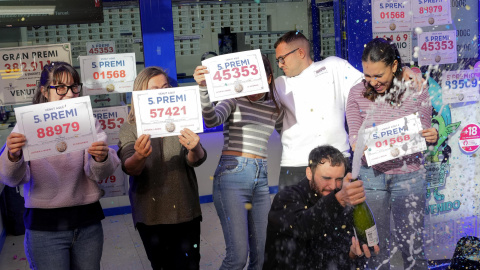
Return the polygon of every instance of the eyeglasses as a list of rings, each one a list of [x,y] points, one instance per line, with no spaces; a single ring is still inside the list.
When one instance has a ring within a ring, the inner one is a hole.
[[[73,94],[78,94],[81,92],[83,84],[81,83],[79,84],[74,84],[69,86],[65,85],[51,86],[48,87],[51,89],[55,88],[58,95],[63,96],[67,94],[69,89],[70,90],[71,90]]]
[[[276,59],[276,63],[279,64],[279,63],[281,64],[285,64],[285,58],[289,55],[293,53],[299,49],[300,48],[297,48],[293,50],[282,56],[280,56]]]

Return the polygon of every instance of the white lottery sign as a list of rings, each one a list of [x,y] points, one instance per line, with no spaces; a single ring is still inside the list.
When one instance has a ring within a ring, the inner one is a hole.
[[[451,11],[450,6],[450,0],[413,0],[412,4],[413,20],[413,25],[418,26],[424,26],[443,25],[452,23]]]
[[[411,0],[372,0],[372,28],[373,32],[395,32],[410,31],[412,28],[411,3]]]
[[[108,137],[108,145],[117,145],[119,138],[119,133],[121,125],[127,120],[128,114],[128,110],[127,106],[117,106],[113,107],[95,108],[94,107],[93,112],[94,117],[98,120],[101,125],[101,128],[104,130]]]
[[[100,41],[96,42],[87,42],[86,45],[87,55],[96,55],[109,54],[113,54],[116,52],[115,45],[115,41]]]
[[[4,48],[0,48],[0,98],[3,104],[12,104],[31,103],[36,89],[37,82],[40,78],[43,67],[54,61],[72,62],[70,43],[63,44],[39,45],[22,47]]]
[[[366,144],[368,148],[365,152],[365,154],[368,166],[374,165],[401,157],[407,155],[423,151],[427,149],[425,139],[420,134],[422,127],[420,119],[417,114],[412,114],[405,117],[380,125],[369,128],[365,130]]]
[[[50,102],[15,108],[15,112],[17,120],[18,132],[25,135],[27,142],[23,149],[23,153],[25,160],[33,160],[81,150],[88,148],[93,142],[97,141],[97,136],[95,126],[95,118],[93,117],[91,103],[89,97],[79,97],[60,101]]]
[[[182,129],[187,128],[196,133],[203,133],[203,123],[199,91],[198,86],[189,86],[185,87],[169,88],[154,90],[132,91],[132,101],[134,106],[137,129],[137,135],[150,134],[152,138],[179,135]]]
[[[99,187],[104,193],[103,198],[109,197],[122,196],[127,194],[128,188],[128,179],[129,179],[128,175],[123,172],[122,166],[118,166],[113,175],[99,181],[98,182]]]
[[[444,64],[457,63],[456,30],[449,30],[451,31],[429,32],[424,32],[418,36],[418,45],[419,49],[418,54],[418,62],[420,66],[429,65]]]
[[[399,32],[395,33],[373,33],[373,37],[376,38],[390,38],[395,44],[399,52],[403,63],[408,63],[413,60],[412,59],[412,32]]]
[[[131,92],[133,89],[133,84],[137,74],[136,71],[136,62],[134,53],[127,53],[123,54],[96,55],[84,56],[79,56],[82,82],[83,82],[83,93],[87,95],[96,95],[114,93],[118,93]]]
[[[479,93],[480,88],[479,83],[480,68],[473,70],[464,70],[448,71],[444,71],[442,75],[442,99],[444,104],[453,103],[474,101],[478,101],[480,96]]]
[[[202,61],[202,65],[207,67],[209,74],[205,74],[206,82],[208,89],[210,100],[215,101],[261,93],[269,91],[268,83],[264,66],[260,50],[254,50],[234,53],[213,57],[206,60]]]

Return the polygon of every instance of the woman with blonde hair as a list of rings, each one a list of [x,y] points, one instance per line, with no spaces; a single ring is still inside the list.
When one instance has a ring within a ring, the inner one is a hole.
[[[133,106],[139,106],[133,103],[127,122],[123,124],[120,130],[118,155],[122,163],[122,168],[127,174],[131,175],[130,182],[129,196],[132,207],[132,215],[135,226],[138,230],[153,269],[199,269],[200,253],[200,223],[202,219],[199,201],[198,185],[194,169],[205,161],[207,156],[205,149],[201,146],[199,136],[188,129],[184,129],[178,137],[171,137],[151,138],[147,133],[138,137]],[[164,70],[158,67],[148,67],[139,73],[134,84],[134,91],[170,88],[168,76]]]

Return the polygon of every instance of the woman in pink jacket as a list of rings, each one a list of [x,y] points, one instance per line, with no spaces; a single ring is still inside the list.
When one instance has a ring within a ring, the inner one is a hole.
[[[25,208],[24,221],[26,229],[24,244],[27,257],[31,268],[40,270],[61,269],[82,269],[86,270],[99,269],[103,246],[103,232],[101,220],[105,218],[99,200],[102,194],[96,182],[113,174],[120,161],[115,152],[108,147],[106,135],[97,120],[96,124],[97,140],[88,149],[26,162],[23,156],[22,148],[26,143],[26,137],[18,132],[17,126],[7,138],[6,147],[0,157],[0,181],[9,186],[18,186],[24,184],[25,192]],[[78,97],[82,89],[79,76],[75,69],[66,62],[54,62],[44,67],[32,104],[63,100]]]

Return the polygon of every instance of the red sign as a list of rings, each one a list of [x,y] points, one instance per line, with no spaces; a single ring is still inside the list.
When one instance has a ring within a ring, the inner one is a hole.
[[[459,145],[463,151],[470,154],[471,153],[475,152],[480,146],[480,128],[478,125],[474,124],[468,124],[468,125],[464,127],[460,135],[459,144]]]

